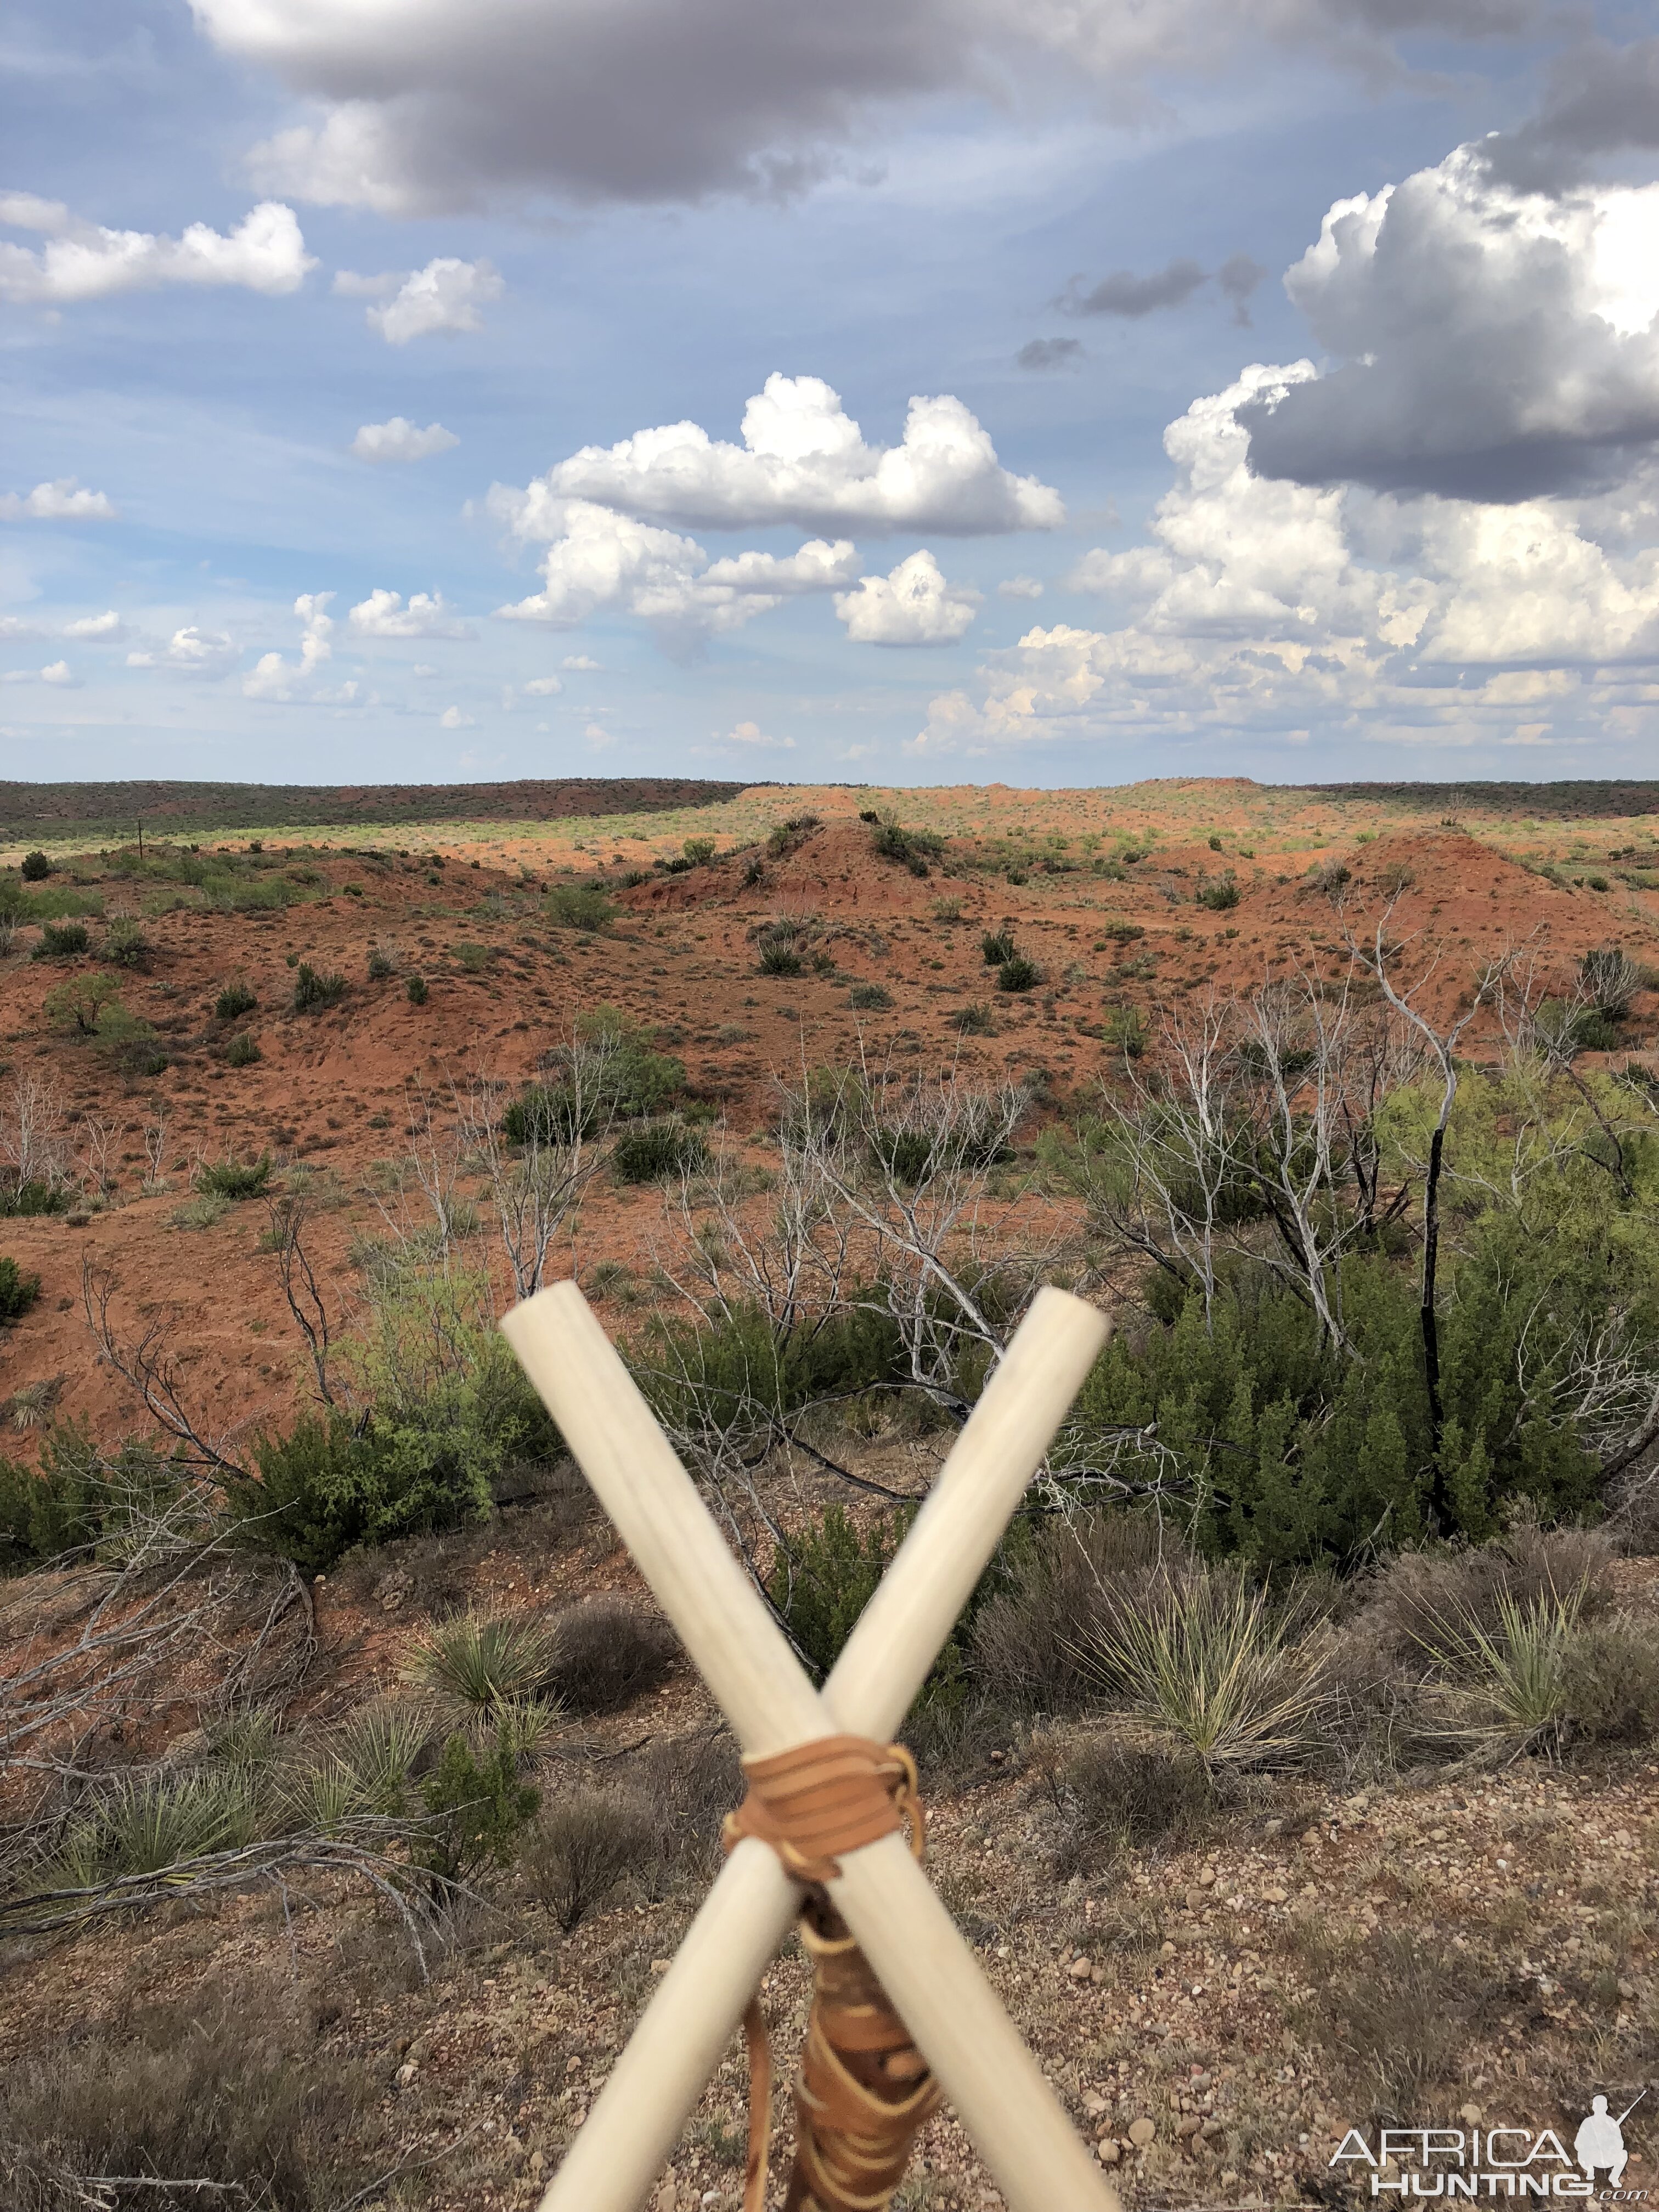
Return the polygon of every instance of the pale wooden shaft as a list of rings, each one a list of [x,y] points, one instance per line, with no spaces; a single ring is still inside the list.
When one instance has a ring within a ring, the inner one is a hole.
[[[790,1655],[766,1607],[723,1539],[629,1373],[574,1282],[564,1280],[507,1313],[501,1328],[696,1667],[721,1706],[747,1754],[767,1755],[830,1732],[816,1692]]]
[[[896,1680],[852,1660],[834,1710],[811,1690],[577,1288],[567,1282],[539,1294],[507,1316],[502,1328],[747,1752],[763,1754],[844,1728],[885,1735],[908,1705],[1103,1337],[1099,1319],[1070,1298],[1042,1328],[1065,1322],[1072,1342],[1046,1377],[1058,1398],[1018,1486],[1004,1503],[998,1462],[986,1455],[984,1482],[956,1486],[963,1502],[912,1532],[913,1558],[924,1563],[935,1543],[956,1596],[927,1650],[897,1604],[873,1623]],[[633,2212],[698,2094],[670,2046],[701,2015],[698,2063],[705,2081],[781,1933],[777,1896],[729,1867],[693,1928],[700,1939],[683,1974],[677,1962],[543,2202],[547,2212]],[[908,1974],[856,1862],[899,1854],[933,1907],[926,1918],[936,1977],[958,2019],[973,2022],[999,2084],[983,2142],[968,2114],[969,2128],[1017,2212],[1044,2201],[1056,2212],[1115,2206],[943,1910],[896,1837],[846,1860],[864,1929],[855,1929],[879,1975],[904,1980],[911,2007],[892,1996],[950,2094],[982,2094],[963,2038],[929,2007],[923,1982]],[[1011,1452],[1029,1449],[1030,1437],[987,1389],[988,1419],[1006,1421]],[[1057,2177],[1046,2201],[1031,2195],[1020,2177],[1029,2172]],[[716,1945],[738,1958],[742,1972],[714,1964]],[[910,1599],[925,1604],[920,1572]],[[999,2118],[1012,2101],[1017,2126]]]
[[[799,1908],[800,1891],[785,1875],[775,1851],[755,1838],[739,1843],[688,1931],[671,1966],[541,2200],[540,2212],[635,2212],[647,2198]]]
[[[842,1858],[842,1874],[829,1892],[1013,2212],[1120,2212],[1117,2195],[1081,2141],[943,1905],[901,1837],[891,1836]]]
[[[988,1383],[898,1553],[888,1569],[824,1685],[823,1695],[842,1728],[885,1741],[897,1729],[954,1626],[1109,1333],[1104,1316],[1079,1299],[1051,1286],[1042,1291]]]

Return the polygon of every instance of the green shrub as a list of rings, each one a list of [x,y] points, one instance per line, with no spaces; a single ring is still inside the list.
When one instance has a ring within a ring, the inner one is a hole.
[[[195,1188],[204,1194],[217,1196],[236,1203],[265,1194],[272,1170],[272,1158],[267,1150],[252,1163],[245,1163],[228,1156],[218,1161],[204,1164],[195,1178]]]
[[[21,864],[21,873],[24,882],[39,882],[46,880],[52,872],[52,864],[45,853],[37,849],[27,853]]]
[[[981,937],[981,946],[983,961],[988,967],[999,967],[1014,957],[1016,949],[1013,939],[1009,932],[985,933]]]
[[[854,984],[849,993],[849,1004],[854,1010],[883,1011],[890,1009],[893,1003],[891,995],[881,984],[866,981]]]
[[[520,1846],[526,1828],[540,1805],[539,1791],[520,1780],[513,1744],[501,1736],[481,1759],[459,1732],[448,1737],[437,1765],[420,1785],[428,1819],[415,1847],[415,1859],[441,1883],[469,1881],[489,1866],[510,1866]]]
[[[102,947],[102,957],[120,967],[137,969],[144,966],[153,949],[151,943],[137,922],[129,918],[118,918],[108,926]]]
[[[408,980],[406,986],[406,994],[409,1003],[416,1006],[425,1006],[428,998],[428,987],[425,978],[419,975],[413,975]]]
[[[213,1012],[218,1021],[228,1024],[254,1010],[258,1003],[256,994],[246,982],[239,979],[223,988],[215,1000]]]
[[[1196,895],[1197,903],[1208,909],[1217,911],[1230,910],[1239,903],[1241,895],[1240,889],[1232,873],[1230,870],[1221,878],[1200,883]]]
[[[61,923],[46,922],[42,927],[41,935],[32,957],[41,960],[75,957],[87,954],[90,943],[89,933],[84,923],[76,921]]]
[[[1113,919],[1103,924],[1103,935],[1112,942],[1126,944],[1143,938],[1147,933],[1143,926],[1121,919]]]
[[[761,975],[775,977],[794,977],[802,975],[805,964],[799,954],[788,943],[772,941],[760,946],[758,965]]]
[[[997,973],[997,988],[1006,994],[1022,994],[1034,988],[1042,978],[1037,965],[1024,956],[1016,953],[1001,963]]]
[[[119,982],[112,976],[94,969],[64,980],[46,994],[41,1011],[52,1026],[83,1039],[100,1034],[112,1014],[125,1010],[121,1007]]]
[[[345,996],[348,987],[345,977],[337,973],[322,975],[308,963],[301,962],[297,966],[292,1000],[292,1010],[297,1013],[316,1013],[338,1004]]]
[[[1580,960],[1581,981],[1595,1012],[1612,1024],[1629,1020],[1636,993],[1644,987],[1643,971],[1620,946],[1602,946],[1588,951]]]
[[[769,856],[775,860],[787,857],[799,848],[821,824],[821,818],[816,813],[807,811],[789,817],[772,829],[767,836],[766,848]]]
[[[491,1509],[489,1464],[445,1438],[410,1425],[369,1420],[361,1427],[339,1414],[303,1417],[286,1437],[263,1436],[253,1445],[257,1474],[232,1476],[227,1484],[233,1514],[250,1540],[286,1557],[308,1572],[325,1571],[349,1548],[486,1519]]]
[[[1218,835],[1212,834],[1208,838],[1207,842],[1209,849],[1217,853],[1221,853],[1224,849],[1222,838]]]
[[[494,950],[487,945],[468,941],[462,941],[451,945],[452,955],[465,972],[471,975],[482,974],[489,967],[495,957]]]
[[[1108,1015],[1105,1025],[1105,1040],[1115,1048],[1121,1051],[1131,1060],[1140,1059],[1146,1048],[1147,1032],[1144,1017],[1133,1006],[1112,1009]]]
[[[915,1509],[904,1506],[878,1516],[861,1532],[842,1506],[833,1504],[791,1537],[787,1548],[777,1552],[767,1590],[794,1644],[820,1678],[827,1676],[911,1525]],[[994,1563],[972,1596],[958,1626],[939,1653],[922,1692],[923,1699],[947,1705],[962,1698],[965,1688],[965,1669],[960,1635],[994,1584],[999,1570]]]
[[[367,973],[370,981],[381,981],[388,979],[398,971],[398,963],[394,947],[377,944],[369,952],[367,961]]]
[[[684,854],[687,861],[693,866],[705,866],[713,860],[716,849],[714,839],[708,836],[685,839],[683,848]]]
[[[929,872],[928,862],[945,852],[945,840],[934,833],[902,828],[894,821],[878,822],[872,832],[872,847],[878,855],[905,865],[912,874],[925,878]]]
[[[67,1185],[33,1179],[21,1183],[0,1186],[0,1218],[38,1218],[67,1213],[71,1208],[74,1196]]]
[[[15,1322],[29,1311],[40,1297],[41,1283],[39,1274],[23,1273],[15,1260],[9,1256],[0,1256],[0,1324]]]
[[[544,904],[544,918],[555,927],[592,933],[605,929],[614,921],[617,910],[613,902],[599,887],[565,885],[549,888]]]
[[[951,1025],[963,1035],[988,1036],[995,1033],[994,1017],[989,1005],[983,1001],[971,1001],[955,1011],[950,1018]]]
[[[226,1048],[224,1057],[227,1065],[236,1069],[257,1063],[262,1056],[259,1044],[251,1033],[243,1030],[232,1037]]]
[[[708,1142],[699,1133],[674,1122],[655,1124],[628,1131],[617,1140],[611,1164],[617,1179],[623,1183],[641,1184],[697,1172],[706,1166],[709,1158]]]

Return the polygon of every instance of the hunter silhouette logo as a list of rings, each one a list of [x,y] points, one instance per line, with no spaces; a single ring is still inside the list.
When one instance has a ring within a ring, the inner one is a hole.
[[[1403,2198],[1590,2197],[1599,2194],[1640,2203],[1648,2192],[1621,2187],[1630,2155],[1623,2136],[1623,2124],[1648,2093],[1644,2088],[1616,2118],[1609,2112],[1607,2096],[1597,2093],[1568,2148],[1556,2130],[1511,2125],[1382,2129],[1373,2143],[1360,2129],[1350,2129],[1328,2162],[1332,2167],[1362,2166],[1368,2169],[1369,2195],[1376,2199],[1389,2192]]]
[[[1599,2094],[1593,2097],[1590,2114],[1581,2123],[1574,2140],[1574,2156],[1587,2179],[1593,2180],[1597,2169],[1607,2168],[1609,2185],[1617,2191],[1620,2185],[1629,2155],[1623,2140],[1622,2124],[1647,2093],[1644,2089],[1616,2119],[1608,2113],[1607,2096]]]

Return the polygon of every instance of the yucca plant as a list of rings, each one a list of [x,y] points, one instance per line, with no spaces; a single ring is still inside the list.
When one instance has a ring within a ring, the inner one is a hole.
[[[1523,1606],[1506,1593],[1498,1600],[1498,1626],[1492,1631],[1470,1615],[1424,1642],[1431,1656],[1455,1676],[1440,1697],[1441,1731],[1478,1748],[1485,1747],[1514,1755],[1533,1748],[1559,1755],[1571,1705],[1569,1663],[1584,1595],[1582,1584],[1564,1595],[1553,1590],[1534,1596]]]
[[[65,1886],[88,1888],[119,1877],[163,1872],[181,1862],[245,1844],[252,1838],[255,1825],[252,1796],[244,1777],[229,1769],[210,1768],[183,1774],[152,1773],[125,1783],[68,1832],[60,1857]]]
[[[513,1609],[471,1607],[433,1626],[412,1647],[408,1665],[413,1679],[447,1698],[484,1715],[506,1704],[537,1698],[552,1677],[556,1659],[556,1640],[547,1623]]]
[[[1305,1609],[1274,1607],[1264,1589],[1252,1589],[1240,1573],[1218,1571],[1192,1573],[1170,1581],[1138,1607],[1118,1602],[1078,1655],[1085,1670],[1120,1700],[1129,1719],[1155,1734],[1190,1746],[1212,1779],[1218,1771],[1283,1763],[1302,1755],[1310,1745],[1326,1696],[1325,1657],[1302,1632],[1308,1622]]]
[[[437,1731],[437,1714],[427,1705],[373,1705],[356,1713],[332,1735],[321,1759],[298,1771],[288,1791],[289,1814],[302,1826],[331,1832],[349,1820],[367,1816],[398,1819],[407,1812],[411,1802],[411,1771]]]

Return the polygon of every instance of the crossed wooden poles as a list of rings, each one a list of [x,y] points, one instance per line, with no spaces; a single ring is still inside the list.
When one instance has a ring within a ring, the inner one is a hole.
[[[994,1374],[916,1520],[821,1691],[811,1686],[576,1285],[562,1281],[508,1312],[502,1330],[750,1758],[766,1757],[829,1735],[850,1733],[886,1742],[913,1702],[1108,1334],[1101,1315],[1057,1289],[1043,1289]],[[843,1854],[829,1893],[1000,2187],[1011,2212],[1119,2212],[1117,2197],[1077,2135],[900,1833]],[[767,1844],[750,1836],[738,1844],[542,2200],[541,2212],[638,2212],[799,1909],[803,1894]]]

